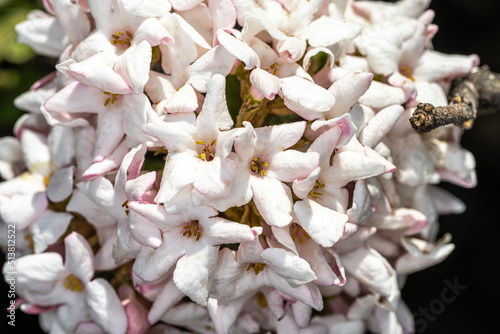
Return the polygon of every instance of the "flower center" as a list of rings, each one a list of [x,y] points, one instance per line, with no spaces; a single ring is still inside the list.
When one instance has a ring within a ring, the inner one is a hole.
[[[414,77],[411,74],[411,72],[409,68],[405,66],[400,69],[401,74],[408,78],[412,81],[415,81]]]
[[[128,30],[124,33],[119,31],[115,31],[115,33],[111,35],[111,44],[114,45],[121,45],[125,47],[129,47],[131,44],[131,40],[133,36]]]
[[[309,194],[313,199],[317,199],[319,195],[320,196],[323,195],[323,194],[324,193],[320,192],[314,190],[320,189],[325,187],[324,183],[323,185],[319,180],[316,180],[315,186],[313,188],[309,193]]]
[[[265,161],[261,161],[258,156],[251,161],[251,170],[255,173],[259,173],[263,176],[267,175],[266,174],[266,168],[270,167],[269,166]]]
[[[73,275],[70,275],[67,279],[65,286],[65,288],[71,291],[75,291],[76,290],[81,293],[83,285],[80,279]]]
[[[199,222],[195,220],[196,221],[191,221],[182,229],[184,229],[183,236],[189,238],[192,236],[196,238],[196,242],[197,241],[201,238],[201,226],[199,226]]]
[[[204,146],[199,156],[200,159],[206,161],[211,161],[214,159],[215,155],[214,156],[215,152],[214,146],[216,142],[215,138],[210,144],[206,145],[204,141],[202,140],[196,140],[196,144]]]
[[[246,271],[250,271],[248,270],[253,269],[255,273],[255,275],[257,275],[265,268],[266,264],[258,262],[256,263],[249,263],[249,265],[247,267]]]
[[[104,91],[103,94],[107,96],[108,96],[105,100],[104,104],[105,108],[106,106],[107,108],[110,103],[113,104],[117,101],[118,97],[121,94],[111,94],[110,92]]]
[[[306,231],[300,226],[296,224],[294,224],[291,235],[293,242],[296,238],[299,242],[299,243],[303,243],[305,238],[309,240],[310,238],[310,237]]]
[[[272,69],[272,74],[275,75],[277,74],[277,69],[278,63],[277,62],[273,63],[270,67],[264,69],[264,70],[269,72],[270,74]]]

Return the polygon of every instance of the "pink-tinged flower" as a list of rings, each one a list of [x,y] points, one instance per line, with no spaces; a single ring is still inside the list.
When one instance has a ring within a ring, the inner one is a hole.
[[[365,19],[370,23],[376,23],[386,21],[394,18],[395,17],[401,17],[418,18],[428,7],[431,0],[402,0],[395,3],[384,2],[380,1],[358,1],[350,3],[353,13]]]
[[[134,290],[131,286],[125,285],[119,288],[118,294],[122,302],[127,318],[127,333],[140,334],[146,334],[149,329],[150,329],[151,325],[148,321],[147,317],[148,315],[148,309],[144,306]]]
[[[241,243],[236,253],[224,247],[220,252],[211,293],[211,297],[219,300],[219,304],[226,304],[255,293],[264,287],[270,287],[317,310],[321,310],[323,306],[321,295],[316,285],[311,282],[317,279],[308,262],[293,253],[282,248],[268,248],[264,249],[259,240]]]
[[[73,232],[65,238],[65,261],[60,254],[51,252],[24,256],[16,260],[17,278],[16,276],[17,292],[31,304],[38,305],[43,307],[52,306],[58,307],[58,312],[54,315],[58,318],[58,323],[68,332],[77,332],[80,325],[85,326],[87,322],[92,322],[103,330],[110,333],[125,333],[127,328],[127,320],[125,312],[116,293],[111,285],[105,280],[101,278],[91,279],[94,275],[94,263],[93,252],[85,239],[77,233]],[[8,269],[6,264],[3,269],[4,276],[8,278]]]
[[[38,54],[51,57],[59,57],[69,44],[75,46],[87,36],[91,28],[91,23],[85,12],[76,4],[72,1],[68,0],[47,0],[43,2],[48,13],[38,10],[33,10],[28,15],[28,20],[20,23],[16,27],[19,42],[27,44]]]
[[[442,238],[433,243],[417,238],[406,237],[402,239],[402,244],[407,252],[400,256],[397,260],[395,266],[396,272],[400,275],[407,275],[427,268],[441,262],[454,250],[455,246],[454,244],[450,243],[451,239],[451,234],[445,234]]]
[[[244,121],[244,128],[238,129],[234,141],[234,148],[235,152],[229,157],[237,161],[237,170],[231,185],[231,196],[223,200],[212,201],[211,204],[221,212],[233,206],[241,206],[253,200],[266,223],[272,226],[282,227],[288,225],[292,220],[292,197],[290,189],[285,183],[304,178],[319,166],[319,154],[312,152],[305,153],[290,149],[301,137],[306,126],[305,122],[300,122],[263,127],[254,129],[250,123]]]
[[[295,202],[294,211],[298,221],[302,227],[316,242],[324,247],[330,247],[344,235],[344,228],[349,218],[345,213],[348,209],[349,193],[345,187],[349,182],[364,179],[394,171],[395,167],[376,152],[365,146],[361,145],[355,137],[342,139],[344,128],[339,126],[334,126],[316,139],[307,152],[318,152],[321,158],[319,168],[305,178],[294,181],[293,186],[294,193],[303,200]],[[353,202],[359,206],[367,206],[369,199],[363,197],[360,202]],[[353,129],[349,129],[347,133],[353,133]],[[333,151],[335,153],[331,159]]]
[[[312,308],[277,290],[269,287],[263,287],[255,293],[250,294],[232,302],[223,304],[214,299],[210,300],[208,307],[209,312],[215,326],[217,333],[231,333],[240,331],[247,333],[260,332],[265,330],[288,331],[295,333],[326,333],[326,327],[321,324],[314,324],[310,323],[310,318],[313,311]]]
[[[308,44],[312,47],[327,47],[343,41],[352,39],[358,35],[361,30],[360,24],[335,19],[325,15],[317,18],[318,13],[322,10],[323,1],[317,0],[302,2],[277,3],[273,1],[251,1],[235,0],[234,3],[237,10],[239,24],[246,27],[242,31],[244,40],[248,41],[260,32],[265,30],[276,41],[275,46],[280,55],[284,55],[289,62],[295,62],[302,58]]]
[[[426,216],[428,223],[427,227],[421,232],[423,239],[432,242],[436,240],[439,230],[439,224],[438,219],[439,215],[458,214],[465,212],[465,204],[450,193],[436,186],[428,185],[424,185],[414,188],[407,196],[409,197],[402,197],[402,201],[409,201],[412,207],[421,212]]]
[[[425,136],[425,145],[428,149],[431,160],[433,163],[436,171],[442,180],[456,184],[462,187],[471,188],[475,187],[477,183],[477,179],[475,169],[475,159],[471,152],[461,147],[460,142],[461,134],[464,131],[457,127],[451,126],[438,129],[429,136]]]
[[[335,285],[342,286],[346,282],[344,269],[340,263],[337,254],[326,251],[321,243],[325,244],[325,240],[327,240],[326,244],[329,245],[328,240],[331,240],[331,235],[320,239],[313,229],[311,233],[315,235],[315,239],[312,238],[298,222],[298,218],[294,218],[295,222],[288,226],[279,228],[277,227],[271,227],[272,235],[270,238],[277,241],[283,246],[296,255],[305,260],[310,264],[311,268],[317,277],[313,282],[323,286],[330,286]],[[326,212],[326,217],[324,225],[316,224],[313,228],[322,229],[324,233],[334,233],[333,238],[340,238],[344,232],[344,224],[340,218],[339,221],[332,221],[330,212]]]
[[[146,123],[146,114],[148,110],[152,110],[148,97],[143,93],[116,94],[91,86],[86,85],[77,81],[73,81],[51,97],[44,103],[43,107],[49,114],[72,115],[82,116],[86,114],[97,114],[97,125],[93,156],[93,162],[100,162],[110,155],[116,150],[124,135],[127,135],[127,140],[132,143],[143,142],[151,139],[142,132],[142,125]],[[68,119],[73,120],[72,116]],[[64,125],[63,121],[60,125]]]
[[[355,278],[373,292],[385,297],[391,296],[393,289],[397,288],[397,283],[393,279],[397,275],[385,257],[370,247],[362,246],[354,249],[346,253],[339,254],[342,263],[348,275]]]
[[[194,120],[194,114],[190,114],[175,122],[179,117],[166,115],[167,122],[162,121],[154,112],[148,113],[149,121],[144,127],[145,133],[158,139],[168,150],[168,154],[159,191],[155,201],[165,205],[168,211],[176,203],[175,198],[181,191],[187,187],[191,190],[193,199],[198,203],[206,203],[210,204],[212,199],[224,199],[229,197],[231,193],[230,185],[236,170],[236,164],[228,157],[231,152],[234,137],[233,132],[223,131],[231,129],[233,123],[226,105],[225,94],[225,78],[220,75],[215,75],[207,84],[207,92],[203,106],[198,116]]]
[[[373,84],[372,80],[373,78],[373,74],[368,72],[352,72],[346,71],[340,68],[334,68],[330,74],[330,79],[332,79],[333,83],[327,90],[335,97],[335,103],[331,109],[326,112],[323,117],[327,120],[342,116],[350,111],[350,110],[365,93],[370,89]]]
[[[368,191],[370,196],[371,210],[374,213],[364,222],[364,226],[369,227],[374,227],[386,237],[378,240],[377,245],[381,247],[386,243],[395,243],[399,244],[401,237],[407,235],[413,235],[418,233],[425,229],[428,225],[427,217],[421,212],[412,208],[398,207],[401,200],[398,195],[392,188],[396,184],[391,184],[395,179],[380,178],[378,179],[371,179],[366,182],[365,189],[358,189],[361,191]],[[389,254],[389,251],[383,254],[385,255]]]
[[[132,15],[148,18],[149,17],[160,17],[170,12],[172,6],[169,0],[150,0],[146,2],[139,0],[120,0],[125,10]]]
[[[190,331],[196,333],[206,333],[208,334],[215,333],[214,328],[206,308],[192,302],[184,301],[168,310],[161,318],[161,322],[175,326],[188,329]],[[176,333],[175,328],[167,327],[164,333]],[[187,333],[184,331],[178,334]]]
[[[279,56],[269,45],[257,38],[252,38],[246,42],[220,29],[216,35],[218,43],[237,58],[246,64],[245,68],[251,70],[250,79],[252,86],[252,93],[256,99],[266,98],[272,101],[278,93],[288,108],[307,120],[312,120],[320,117],[334,105],[335,99],[327,90],[316,84],[308,73],[299,64],[287,62],[283,56]]]
[[[153,46],[172,42],[171,36],[161,23],[158,18],[152,17],[146,18],[132,15],[124,9],[121,2],[117,0],[88,0],[88,6],[96,24],[96,29],[92,34],[79,44],[72,54],[73,59],[67,60],[57,65],[57,69],[86,85],[96,87],[112,94],[128,94],[133,92],[137,94],[141,93],[148,79]]]
[[[98,219],[99,217],[91,213],[84,214],[98,231],[103,229],[101,235],[103,243],[98,258],[105,262],[99,264],[109,269],[134,258],[140,250],[141,246],[134,238],[129,230],[128,222],[131,218],[130,211],[127,205],[128,201],[150,201],[156,195],[150,191],[156,180],[155,172],[140,175],[146,149],[146,145],[138,145],[129,152],[124,158],[115,179],[114,185],[108,178],[100,176],[90,181],[84,181],[77,184],[77,188],[96,205],[102,208],[106,214],[104,219]],[[87,200],[80,202],[72,199],[70,208],[76,212],[85,212],[95,207]],[[161,237],[158,229],[148,229],[144,231],[149,233],[148,245],[159,246]],[[111,237],[108,228],[112,228],[113,235]],[[113,220],[116,225],[113,228]]]
[[[202,96],[196,92],[192,85],[187,83],[190,77],[187,71],[188,67],[202,55],[212,47],[205,40],[200,33],[196,30],[179,15],[177,13],[164,15],[160,20],[163,25],[172,35],[175,40],[180,42],[169,44],[160,44],[160,50],[162,55],[161,60],[162,69],[166,74],[162,74],[151,71],[149,80],[145,87],[148,96],[154,103],[159,114],[167,113],[186,112],[190,112],[195,111],[198,107],[199,100],[202,100]]]
[[[161,231],[161,244],[155,248],[143,246],[136,258],[133,269],[136,276],[146,282],[153,282],[163,278],[173,270],[173,280],[178,290],[200,305],[206,306],[212,283],[213,274],[217,260],[219,245],[224,244],[252,241],[262,232],[262,228],[249,226],[229,221],[215,216],[218,212],[210,206],[196,206],[190,200],[188,193],[179,194],[178,212],[174,214],[169,214],[162,205],[137,202],[129,202],[128,207],[142,217],[145,224],[151,224],[158,227]]]
[[[57,138],[58,128],[54,128],[49,138],[28,128],[23,128],[20,132],[20,145],[27,171],[0,184],[0,219],[4,225],[15,225],[19,235],[20,247],[16,250],[21,254],[43,252],[47,247],[57,242],[66,230],[73,216],[66,212],[55,212],[49,208],[49,202],[61,202],[71,194],[73,186],[74,167],[67,164],[72,163],[71,135],[68,139],[69,148],[65,151],[59,151],[58,154],[52,153],[57,144],[57,140],[53,143],[49,142],[51,138]]]
[[[148,312],[147,319],[151,325],[157,323],[166,312],[180,302],[185,296],[183,293],[178,290],[173,280],[173,276],[169,275],[164,279],[158,283],[147,283],[143,281],[133,273],[134,283],[137,289],[143,297],[152,302],[152,305]]]

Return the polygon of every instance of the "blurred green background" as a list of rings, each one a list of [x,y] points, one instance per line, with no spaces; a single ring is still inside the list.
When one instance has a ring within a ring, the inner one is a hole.
[[[12,129],[14,122],[24,113],[13,106],[13,99],[28,90],[33,83],[47,74],[54,70],[55,59],[35,55],[27,45],[17,43],[17,35],[14,27],[18,23],[25,20],[29,11],[35,9],[43,9],[42,1],[32,0],[0,0],[0,136],[12,135]]]

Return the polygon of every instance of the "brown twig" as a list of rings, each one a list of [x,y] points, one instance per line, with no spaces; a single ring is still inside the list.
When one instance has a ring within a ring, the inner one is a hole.
[[[420,103],[415,110],[410,120],[411,125],[416,132],[428,132],[441,126],[449,124],[454,124],[462,127],[468,129],[472,128],[475,119],[479,116],[495,112],[500,109],[500,74],[491,72],[487,66],[483,66],[475,72],[463,77],[454,80],[450,94],[451,100],[449,106],[441,106],[435,107],[431,104],[427,103]]]

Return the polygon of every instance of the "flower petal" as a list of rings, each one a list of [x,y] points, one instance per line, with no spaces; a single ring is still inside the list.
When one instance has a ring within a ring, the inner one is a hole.
[[[204,247],[195,251],[191,250],[187,254],[178,260],[173,276],[174,282],[178,289],[192,300],[202,306],[207,306],[211,283],[211,280],[217,259],[218,249],[217,247]]]
[[[292,198],[290,189],[283,183],[273,178],[256,176],[251,178],[251,188],[253,192],[253,200],[266,223],[272,226],[281,227],[288,225],[292,219]]]
[[[71,214],[63,212],[55,212],[47,210],[31,227],[31,231],[33,236],[34,248],[35,253],[40,253],[46,250],[47,247],[55,243],[66,231],[73,217]]]
[[[94,274],[94,257],[92,249],[84,237],[76,232],[71,232],[65,239],[65,266],[68,271],[80,279],[86,285],[92,278]]]
[[[282,78],[281,83],[282,92],[285,105],[299,115],[307,120],[313,120],[322,116],[324,112],[330,110],[333,106],[335,102],[335,97],[325,89],[308,80],[298,76],[289,76],[291,77]]]
[[[113,334],[124,334],[127,329],[127,316],[119,298],[111,284],[102,278],[98,278],[86,284],[87,292],[87,302],[90,308],[90,314],[93,320],[108,333]]]
[[[339,213],[338,212],[322,206],[314,201],[307,199],[296,202],[294,206],[294,212],[302,227],[317,243],[324,247],[332,247],[343,235],[344,231],[344,227],[349,218],[347,215]]]

